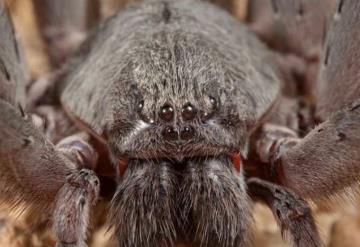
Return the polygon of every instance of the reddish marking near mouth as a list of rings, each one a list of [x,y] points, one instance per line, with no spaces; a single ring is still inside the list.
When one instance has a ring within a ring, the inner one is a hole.
[[[128,159],[127,158],[123,158],[119,160],[118,166],[119,174],[120,176],[124,175],[125,171],[126,171],[128,163]]]
[[[231,155],[231,158],[233,165],[238,172],[240,172],[241,166],[241,158],[240,153],[235,153]]]

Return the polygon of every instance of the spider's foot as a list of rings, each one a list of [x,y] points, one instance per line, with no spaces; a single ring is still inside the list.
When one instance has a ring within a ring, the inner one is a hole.
[[[277,160],[281,155],[283,153],[290,148],[296,145],[300,140],[295,132],[288,128],[271,124],[267,124],[263,126],[263,131],[259,140],[256,144],[257,153],[261,161],[265,163],[276,163]]]
[[[57,145],[57,149],[62,152],[65,156],[77,166],[76,168],[86,168],[94,170],[98,159],[98,155],[94,148],[88,143],[88,135],[84,133],[79,133],[79,134],[68,137],[60,141]]]
[[[75,189],[79,188],[84,189],[89,193],[91,193],[93,199],[96,199],[99,192],[100,182],[98,178],[95,173],[91,170],[87,169],[81,169],[81,170],[71,174],[67,177],[67,183],[72,187]]]
[[[284,187],[256,178],[248,179],[248,187],[251,195],[263,201],[270,207],[281,229],[283,235],[288,235],[293,244],[292,246],[301,247],[305,246],[310,247],[319,247],[323,246],[316,227],[311,211],[310,207],[307,202],[298,196],[298,195]]]

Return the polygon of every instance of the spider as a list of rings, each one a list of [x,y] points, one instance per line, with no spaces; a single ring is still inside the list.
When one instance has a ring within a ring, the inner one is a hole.
[[[109,223],[115,230],[118,246],[170,247],[180,243],[202,246],[238,247],[251,245],[251,201],[258,200],[265,202],[272,211],[284,235],[288,236],[293,246],[322,246],[309,205],[303,198],[315,200],[340,193],[357,182],[360,172],[360,84],[358,80],[359,58],[360,2],[356,0],[323,1],[251,0],[248,24],[241,23],[224,10],[212,3],[198,0],[144,0],[134,3],[99,25],[72,55],[68,55],[69,38],[50,30],[47,34],[56,61],[67,60],[58,72],[48,80],[32,84],[26,88],[26,76],[21,47],[17,44],[11,21],[3,4],[0,9],[0,179],[1,199],[13,205],[24,203],[37,214],[51,214],[52,229],[57,239],[57,247],[85,246],[91,212],[99,198],[110,201]],[[51,16],[51,5],[40,15],[46,28],[46,15]],[[56,43],[59,39],[65,42],[64,47]]]

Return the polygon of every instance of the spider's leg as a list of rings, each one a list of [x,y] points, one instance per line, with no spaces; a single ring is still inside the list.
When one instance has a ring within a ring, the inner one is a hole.
[[[360,2],[355,0],[339,0],[337,10],[330,26],[323,58],[323,67],[320,72],[319,103],[317,110],[320,117],[327,120],[308,133],[302,140],[295,136],[287,137],[264,126],[263,138],[258,143],[258,152],[263,157],[268,157],[271,164],[270,174],[273,178],[301,195],[316,198],[329,195],[342,190],[358,181],[360,176],[360,84],[358,80],[360,64],[357,50],[359,38],[360,17],[359,13],[360,7]]]
[[[97,162],[97,153],[89,143],[90,137],[87,133],[78,133],[63,139],[56,145],[56,149],[60,152],[70,161],[76,165],[76,170],[72,171],[66,178],[66,182],[57,194],[53,214],[53,226],[54,232],[58,240],[57,247],[81,247],[86,246],[85,242],[89,223],[90,213],[92,208],[96,202],[99,194],[99,189],[100,183],[98,178],[92,170],[94,170]]]
[[[360,73],[360,2],[355,0],[338,0],[335,13],[332,17],[322,56],[321,67],[319,75],[319,80],[317,86],[317,115],[322,120],[326,120],[330,114],[343,108],[348,104],[360,98],[360,80],[359,82]]]
[[[83,231],[77,231],[77,238],[81,240],[85,239],[84,229],[85,221],[88,217],[87,203],[96,198],[98,186],[90,186],[95,179],[80,179],[82,172],[77,170],[86,163],[91,166],[92,160],[86,159],[87,155],[92,155],[90,147],[82,145],[81,140],[68,139],[60,142],[56,148],[34,124],[32,118],[26,115],[19,100],[24,89],[24,77],[16,75],[21,73],[19,64],[20,59],[16,51],[17,45],[13,35],[13,30],[4,6],[0,3],[0,87],[4,91],[0,95],[0,200],[14,206],[21,202],[35,213],[45,215],[50,214],[55,207],[55,226],[63,225],[64,219],[67,223],[66,227],[79,228]],[[70,210],[78,217],[66,218],[56,217],[58,211],[63,217]],[[57,231],[59,240],[67,240],[67,235],[61,235],[62,231]],[[85,199],[85,205],[81,208],[82,200],[76,196],[81,194]],[[73,154],[76,149],[81,152],[79,159]],[[82,220],[83,224],[79,224],[74,219]],[[62,204],[65,198],[69,199]],[[85,159],[81,156],[85,153]],[[68,146],[73,144],[72,149]],[[91,197],[87,194],[93,193]]]
[[[283,52],[290,53],[294,53],[301,57],[308,59],[313,59],[317,57],[321,50],[322,43],[327,17],[333,8],[333,0],[329,1],[319,0],[253,0],[249,2],[249,11],[248,18],[251,28],[266,42],[272,47]]]
[[[263,128],[263,132],[257,143],[257,152],[260,158],[264,162],[270,162],[265,167],[269,168],[267,174],[266,178],[270,179],[290,188],[300,195],[306,197],[317,198],[330,195],[351,185],[360,178],[360,100],[357,100],[350,106],[331,115],[328,120],[324,122],[311,131],[302,139],[297,137],[294,132],[286,130],[285,127],[277,127],[265,124]]]
[[[17,109],[0,99],[0,178],[1,200],[14,204],[24,202],[38,213],[50,213],[55,201],[54,228],[59,241],[66,242],[72,240],[74,235],[80,241],[77,246],[82,246],[82,242],[86,236],[87,220],[89,216],[89,208],[96,199],[98,191],[98,182],[95,182],[95,175],[84,175],[78,170],[79,166],[91,165],[93,161],[86,157],[94,157],[90,149],[84,146],[85,144],[77,140],[65,139],[55,148],[33,124],[30,118],[24,118]]]
[[[249,239],[249,232],[251,221],[250,205],[246,190],[246,185],[242,169],[238,171],[233,165],[228,157],[218,157],[189,161],[186,165],[180,193],[182,201],[181,203],[183,228],[187,230],[186,234],[190,241],[203,246],[213,247],[218,246],[247,246]]]
[[[323,246],[320,238],[308,203],[294,193],[284,187],[256,178],[252,178],[248,180],[248,188],[250,195],[266,203],[272,211],[281,229],[283,235],[288,235],[294,247],[318,247]]]
[[[97,0],[79,0],[75,1],[69,0],[56,1],[48,0],[33,0],[35,10],[42,37],[43,37],[50,55],[50,59],[54,66],[58,67],[60,65],[73,53],[86,36],[87,30],[96,24],[100,16],[100,2]]]
[[[57,152],[54,147],[33,124],[31,119],[27,117],[23,117],[18,109],[6,102],[0,99],[0,151],[1,183],[2,199],[11,200],[24,199],[30,203],[39,200],[45,204],[47,204],[53,200],[57,192],[64,183],[66,175],[70,173],[72,165],[67,159]],[[39,202],[34,203],[39,206]]]
[[[278,52],[275,57],[285,84],[283,92],[287,95],[303,95],[310,96],[314,95],[316,78],[319,65],[320,53],[323,46],[323,42],[326,31],[328,16],[333,12],[335,0],[253,0],[249,2],[249,10],[248,19],[250,28],[270,47]]]
[[[359,100],[348,107],[332,115],[329,119],[318,126],[307,135],[304,139],[298,140],[284,141],[284,145],[279,145],[273,161],[273,166],[279,180],[283,184],[289,187],[301,195],[314,198],[329,195],[343,189],[357,181],[360,177],[360,102]]]
[[[130,162],[124,174],[119,179],[119,184],[115,195],[112,201],[112,207],[110,217],[110,221],[115,228],[115,232],[118,239],[119,247],[136,246],[159,247],[170,246],[174,246],[178,233],[177,229],[178,223],[176,198],[177,178],[173,165],[166,162],[142,161],[135,160]]]
[[[23,54],[20,45],[19,47],[15,36],[14,27],[13,29],[12,21],[7,12],[5,4],[4,5],[3,0],[0,4],[0,33],[1,31],[0,40],[0,99],[1,99],[13,105],[19,104],[24,107],[25,105],[25,92],[26,74],[26,70],[24,64]]]
[[[27,108],[33,110],[34,107],[43,104],[59,104],[59,85],[69,69],[73,69],[71,61],[77,60],[89,51],[90,46],[84,41],[88,35],[89,31],[100,19],[100,0],[80,0],[76,1],[68,0],[61,1],[41,0],[32,0],[41,37],[44,42],[53,70],[44,76],[42,76],[32,83],[27,92]]]
[[[50,213],[55,201],[54,214],[54,225],[57,238],[64,243],[74,243],[74,239],[79,241],[76,246],[83,246],[83,240],[85,239],[90,207],[97,197],[99,183],[95,175],[90,170],[78,171],[79,167],[92,166],[95,161],[91,160],[94,156],[90,147],[80,140],[76,140],[70,137],[61,141],[55,148],[33,124],[30,118],[24,118],[17,109],[0,99],[0,172],[1,182],[0,186],[1,200],[14,204],[24,202],[38,213]]]
[[[42,199],[46,205],[48,201],[54,199],[56,192],[64,183],[66,174],[70,172],[70,166],[66,160],[56,152],[54,148],[35,127],[29,117],[26,117],[22,110],[23,103],[21,99],[25,97],[24,93],[25,83],[25,74],[21,68],[21,58],[19,55],[19,48],[14,36],[14,32],[11,21],[4,5],[0,3],[0,91],[0,146],[1,188],[2,199],[15,202],[20,199],[24,199],[31,202],[37,199]],[[57,167],[59,163],[64,165]],[[44,165],[49,161],[49,165]],[[52,181],[50,184],[48,180]]]
[[[82,247],[86,246],[85,241],[89,222],[90,212],[92,207],[96,201],[99,193],[99,180],[93,171],[86,169],[82,169],[82,170],[75,172],[68,176],[66,184],[62,187],[58,193],[53,216],[54,221],[53,226],[54,232],[58,238],[57,247]]]

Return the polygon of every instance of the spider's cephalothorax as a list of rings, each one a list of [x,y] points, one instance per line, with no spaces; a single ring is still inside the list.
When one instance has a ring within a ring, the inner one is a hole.
[[[268,109],[279,92],[279,81],[274,70],[269,53],[251,33],[225,12],[209,4],[195,1],[148,1],[119,14],[108,23],[107,30],[102,31],[102,35],[108,35],[109,39],[95,42],[100,48],[91,50],[87,57],[87,62],[79,64],[79,68],[69,75],[62,99],[63,105],[82,120],[107,136],[111,153],[118,158],[124,155],[141,158],[169,157],[181,160],[185,156],[213,155],[240,151],[246,156],[249,134],[257,120]],[[81,91],[87,95],[87,103],[73,98]],[[94,111],[90,117],[87,113],[89,108],[94,108],[99,111]]]
[[[360,84],[356,80],[360,65],[357,55],[360,20],[360,3],[355,0],[341,0],[336,4],[326,4],[322,1],[254,0],[249,3],[249,26],[241,23],[219,7],[205,1],[195,0],[142,0],[132,5],[99,25],[44,89],[42,81],[29,86],[26,112],[34,113],[28,116],[23,109],[25,76],[21,61],[21,49],[16,44],[11,23],[2,4],[0,17],[0,42],[0,190],[3,199],[11,203],[25,202],[37,212],[51,212],[54,232],[58,239],[58,246],[84,246],[92,208],[99,196],[111,200],[109,223],[114,227],[119,246],[171,247],[182,241],[195,246],[248,247],[251,225],[251,201],[259,199],[268,204],[283,231],[287,231],[294,245],[316,247],[321,244],[309,207],[300,196],[315,198],[321,193],[326,196],[342,190],[358,180],[360,172]],[[61,41],[74,42],[74,28],[67,29],[60,22],[58,30],[55,22],[49,22],[49,29],[62,32]],[[326,17],[331,11],[335,12],[326,40],[323,33]],[[39,9],[43,29],[47,28],[45,15],[50,15],[52,9],[47,0],[36,0],[35,3],[48,2],[49,14]],[[49,49],[56,49],[52,54],[59,54],[62,46],[52,44],[49,38]],[[339,98],[342,92],[345,96],[327,108],[329,97]],[[339,86],[344,78],[352,93]],[[319,48],[325,46],[323,59],[319,62]],[[319,83],[315,80],[314,72],[319,67]],[[48,121],[42,127],[39,115]],[[339,30],[347,39],[335,35]],[[314,130],[312,124],[323,121]],[[327,114],[329,110],[338,110],[332,115]],[[75,1],[63,1],[70,6]],[[301,31],[293,32],[295,26]],[[263,44],[258,36],[268,43]]]

